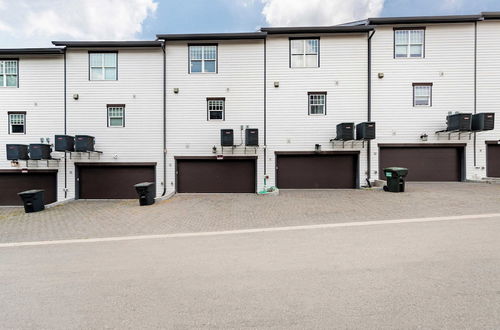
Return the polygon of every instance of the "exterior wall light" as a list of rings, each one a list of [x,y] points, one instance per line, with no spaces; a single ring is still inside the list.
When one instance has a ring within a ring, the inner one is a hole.
[[[425,142],[426,141],[428,141],[428,135],[424,133],[420,136],[420,139]]]
[[[79,94],[73,94],[73,98],[74,100],[78,100],[79,98]]]
[[[315,144],[315,152],[319,153],[320,151],[321,153],[321,145],[319,144]]]
[[[279,81],[275,81],[274,83],[274,87],[276,88],[279,88],[280,85]]]
[[[179,88],[174,88],[173,91],[176,95],[177,94],[179,93]]]
[[[378,73],[378,77],[379,79],[383,79],[384,77],[384,73]]]

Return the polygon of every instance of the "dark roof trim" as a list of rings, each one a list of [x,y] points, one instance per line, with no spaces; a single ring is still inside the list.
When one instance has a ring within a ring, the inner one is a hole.
[[[19,48],[17,49],[0,49],[0,55],[56,55],[65,53],[63,48]]]
[[[162,43],[159,41],[51,41],[56,46],[64,46],[68,48],[129,48],[136,47],[134,48],[149,47],[161,47]]]
[[[452,15],[448,16],[425,16],[403,17],[395,17],[373,18],[368,18],[368,24],[373,25],[401,24],[409,24],[416,23],[414,24],[429,23],[427,24],[436,23],[458,23],[473,22],[481,20],[482,16],[480,15]]]
[[[492,19],[500,19],[500,12],[482,12],[481,15],[485,20]]]
[[[158,34],[157,39],[168,41],[173,41],[196,40],[228,40],[251,39],[265,39],[267,34],[263,32],[251,32],[249,33],[213,33],[191,34]]]
[[[360,26],[329,26],[307,27],[271,27],[261,28],[261,31],[266,32],[269,34],[299,34],[322,33],[361,33],[371,31],[375,28],[369,25],[362,25]]]

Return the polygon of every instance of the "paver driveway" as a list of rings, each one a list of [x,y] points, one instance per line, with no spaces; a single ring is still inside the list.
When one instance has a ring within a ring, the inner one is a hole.
[[[9,242],[102,237],[131,235],[230,230],[252,228],[303,225],[341,222],[457,215],[495,213],[500,211],[500,184],[454,183],[409,183],[407,187],[407,192],[402,194],[387,193],[379,190],[282,191],[279,196],[261,196],[250,194],[212,194],[178,195],[149,207],[139,207],[137,201],[77,201],[47,209],[43,213],[25,214],[21,208],[0,208],[0,242]]]

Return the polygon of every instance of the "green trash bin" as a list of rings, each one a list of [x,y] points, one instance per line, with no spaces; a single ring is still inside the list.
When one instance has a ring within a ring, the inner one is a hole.
[[[399,167],[390,167],[384,169],[384,173],[387,179],[387,185],[383,187],[385,191],[393,192],[397,193],[398,192],[405,192],[405,179],[408,173],[408,169]]]

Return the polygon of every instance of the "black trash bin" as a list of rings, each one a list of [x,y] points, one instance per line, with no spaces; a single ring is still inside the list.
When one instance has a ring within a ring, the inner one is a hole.
[[[145,206],[154,204],[155,202],[155,184],[151,182],[145,182],[134,185],[134,186],[139,196],[139,201],[141,206]]]
[[[37,212],[41,211],[45,209],[44,202],[44,190],[30,190],[22,192],[18,193],[18,194],[21,198],[23,202],[25,211],[27,213]]]
[[[387,179],[387,185],[383,187],[385,191],[394,192],[405,192],[405,179],[408,173],[408,169],[399,167],[384,168],[384,173]]]

